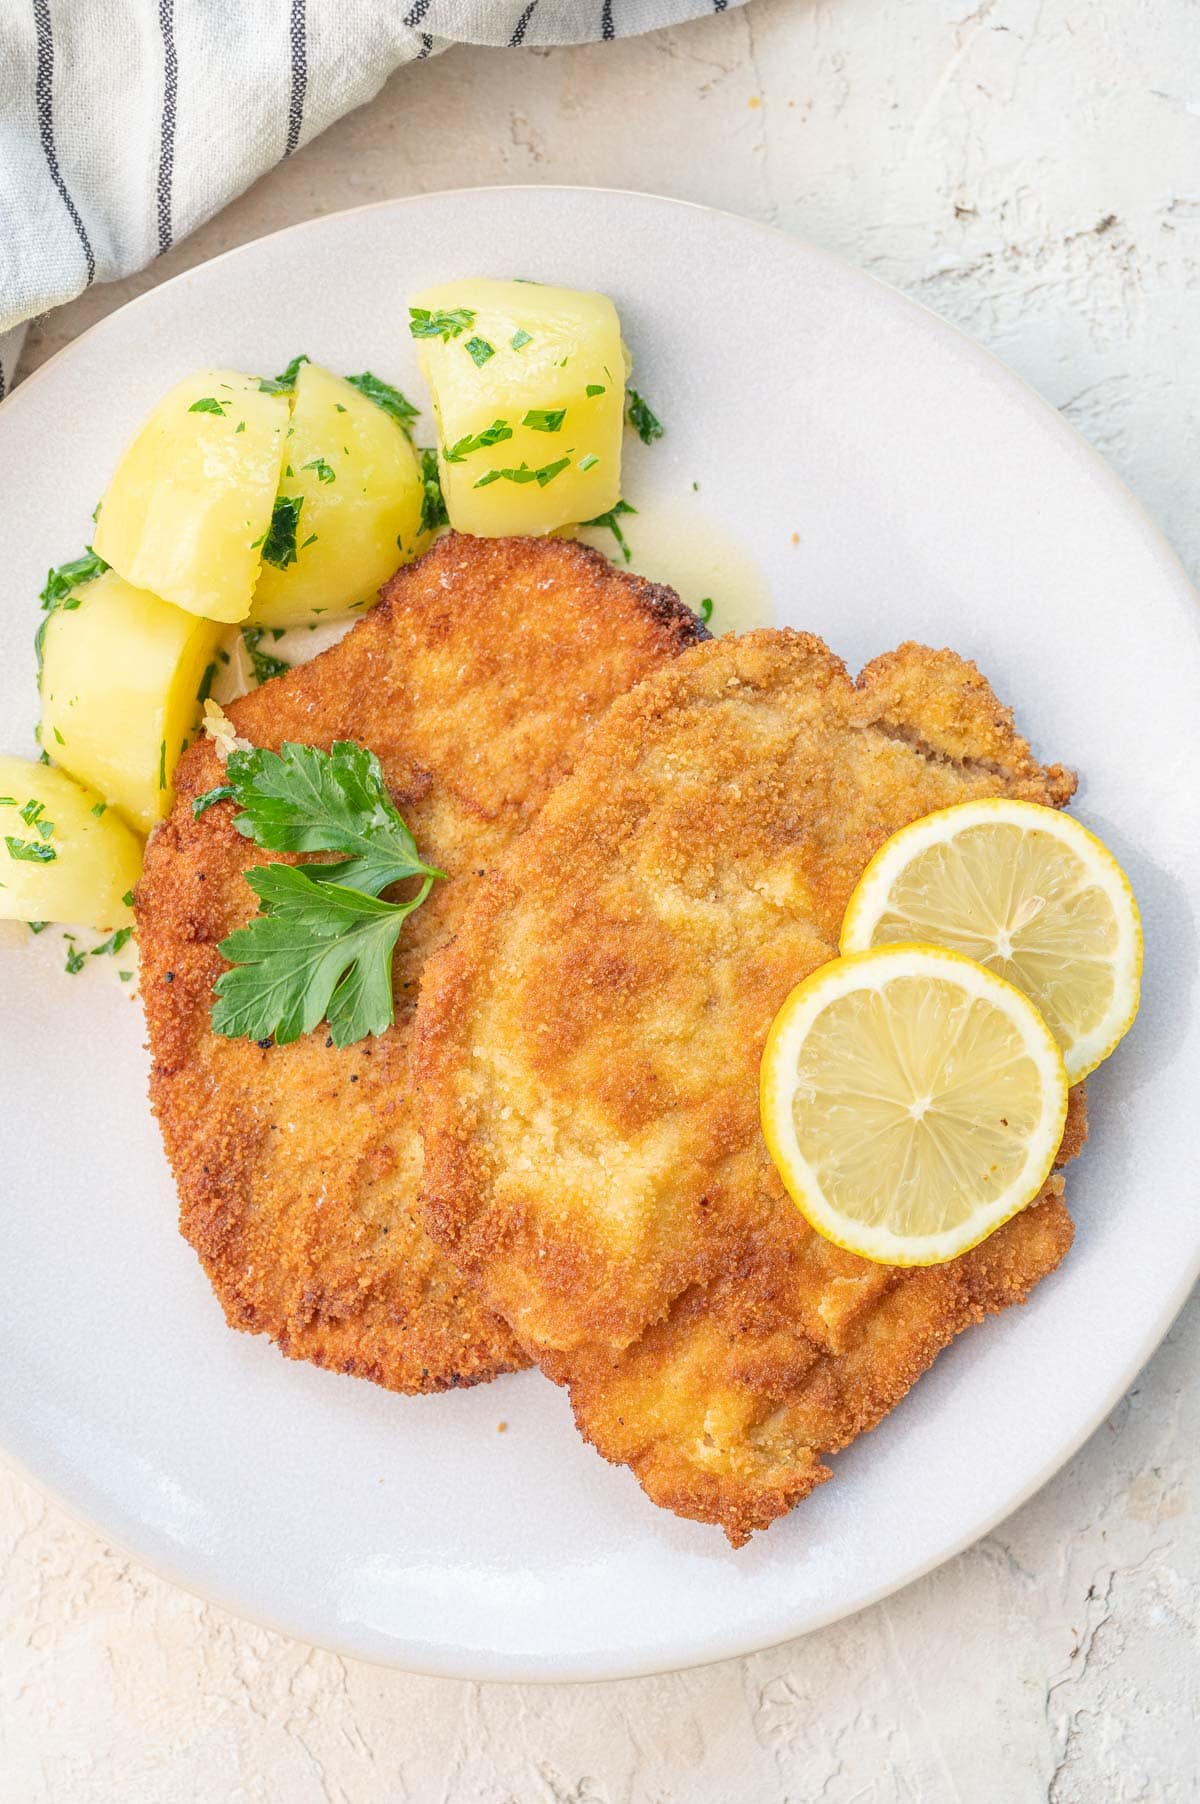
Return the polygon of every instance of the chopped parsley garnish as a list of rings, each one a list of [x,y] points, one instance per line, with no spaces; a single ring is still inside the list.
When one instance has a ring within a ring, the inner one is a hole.
[[[560,431],[565,417],[565,408],[559,409],[531,409],[524,416],[522,424],[534,430],[549,433]]]
[[[259,914],[218,947],[233,967],[218,978],[212,1024],[219,1035],[289,1043],[327,1019],[333,1042],[342,1047],[386,1029],[393,1020],[392,955],[402,924],[444,873],[420,860],[414,839],[391,802],[377,757],[364,747],[344,740],[328,751],[286,742],[278,754],[263,749],[231,753],[225,769],[240,810],[234,826],[264,849],[294,853],[337,852],[345,855],[333,863],[251,865],[244,877],[262,904]],[[412,876],[422,879],[417,893],[399,904],[380,900],[383,889]]]
[[[66,974],[76,974],[85,967],[87,960],[87,954],[72,944],[68,949],[65,967]]]
[[[473,310],[466,308],[439,311],[410,307],[410,333],[415,339],[438,338],[445,343],[473,327],[476,315]]]
[[[20,816],[27,826],[32,826],[44,812],[45,805],[42,801],[30,798],[18,811]]]
[[[164,738],[160,743],[158,782],[158,788],[163,791],[167,786],[166,761],[166,742]]]
[[[134,894],[132,889],[125,891],[121,899],[124,906],[132,908],[134,905]]]
[[[261,392],[269,393],[294,392],[298,373],[301,366],[311,361],[307,354],[298,354],[289,363],[283,372],[275,378],[260,378],[258,385]]]
[[[31,921],[26,923],[33,935],[40,935],[50,923],[46,921]]]
[[[534,470],[524,462],[516,468],[506,469],[496,469],[488,472],[473,484],[475,488],[487,486],[499,480],[506,480],[522,486],[535,481],[544,489],[569,464],[571,453]]]
[[[0,806],[16,806],[16,798],[13,796],[0,796]]]
[[[66,745],[66,740],[56,725],[53,730],[55,740],[58,745]]]
[[[303,497],[278,495],[274,504],[271,523],[262,543],[262,559],[277,568],[286,570],[297,558],[296,540],[298,523],[303,503]]]
[[[126,970],[120,970],[118,974],[120,981],[125,982],[131,981],[133,976],[133,972]]]
[[[245,430],[245,421],[243,420],[238,423],[235,429],[235,435],[243,433]]]
[[[587,384],[585,392],[587,397],[591,398],[607,393],[605,385],[593,384]]]
[[[55,849],[44,842],[33,840],[24,840],[11,836],[5,836],[5,843],[10,857],[16,861],[35,863],[48,863],[54,861],[57,856]]]
[[[623,555],[624,563],[629,564],[632,554],[619,523],[619,518],[636,514],[637,510],[623,500],[618,500],[612,509],[589,520],[581,523],[583,526],[606,529],[612,532]]]
[[[210,396],[197,400],[189,406],[187,412],[210,414],[223,418],[228,404]]]
[[[132,926],[126,926],[117,930],[106,940],[91,949],[90,956],[96,957],[106,955],[113,955],[121,951],[131,938],[133,930]]]
[[[579,470],[585,473],[597,465],[600,461],[597,455],[589,453],[585,457],[581,459],[578,465]]]
[[[214,660],[207,665],[202,675],[196,698],[197,702],[201,704],[208,699],[218,668],[217,664]]]
[[[664,427],[642,396],[631,387],[628,391],[628,403],[625,417],[628,423],[637,433],[644,444],[648,444],[664,436]]]
[[[318,536],[315,532],[310,534],[300,545],[300,550],[303,550],[313,543],[317,542]]]
[[[426,449],[420,452],[422,488],[422,505],[418,532],[422,534],[436,532],[439,528],[448,524],[448,515],[442,491],[436,450]]]
[[[418,417],[420,410],[409,401],[400,390],[368,371],[356,375],[346,376],[346,381],[395,420],[407,436],[411,436],[411,424]]]
[[[55,830],[55,825],[53,821],[48,819],[39,819],[36,824],[36,830],[42,840],[47,841],[52,838]]]
[[[511,439],[513,432],[505,420],[496,419],[491,426],[476,434],[464,436],[445,451],[444,455],[446,463],[457,463],[465,461],[466,457],[474,452]]]
[[[51,609],[60,605],[74,589],[109,570],[109,565],[88,546],[83,555],[48,572],[46,584],[39,596],[43,608]]]
[[[98,819],[102,817],[107,810],[108,803],[101,801],[92,806],[91,812],[94,817]]]
[[[231,785],[223,784],[194,797],[192,803],[193,820],[197,820],[212,806],[220,801],[233,798],[237,794]]]
[[[702,599],[699,605],[699,617],[702,623],[706,625],[709,623],[712,617],[714,604],[712,597],[707,597]]]
[[[291,667],[287,662],[260,650],[260,644],[264,631],[263,627],[249,627],[242,630],[241,638],[250,662],[256,683],[260,685],[272,678],[286,673]]]
[[[336,474],[333,468],[323,456],[318,456],[301,467],[306,470],[314,470],[320,483],[326,484],[336,481]]]
[[[511,348],[515,351],[519,351],[526,345],[532,341],[532,335],[519,328],[514,334],[510,341]]]
[[[465,348],[477,367],[481,367],[495,355],[495,347],[488,341],[479,336],[475,336],[468,340]]]
[[[58,610],[72,611],[80,607],[80,598],[74,593],[76,589],[108,571],[109,566],[89,545],[83,555],[61,566],[48,571],[46,583],[39,597],[46,616],[39,624],[35,637],[35,652],[39,676],[42,668],[45,638],[51,615]]]

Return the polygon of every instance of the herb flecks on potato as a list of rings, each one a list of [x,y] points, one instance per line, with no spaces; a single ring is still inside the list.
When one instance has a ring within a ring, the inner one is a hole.
[[[219,627],[128,583],[112,569],[73,587],[48,616],[41,634],[43,742],[57,764],[117,808],[133,826],[145,833],[169,812],[173,799],[172,773],[178,758],[194,728],[214,673]]]
[[[62,770],[15,757],[0,756],[0,918],[72,924],[108,931],[129,926],[133,920],[131,896],[141,870],[142,854],[139,838],[95,792],[82,787]]]
[[[251,607],[251,620],[260,626],[287,627],[333,618],[373,604],[381,583],[428,542],[421,530],[424,489],[420,465],[406,432],[415,410],[393,389],[369,374],[347,381],[308,361],[295,375],[292,414],[279,493],[262,551],[263,561]]]
[[[230,623],[247,617],[280,481],[290,410],[287,392],[266,392],[257,379],[231,371],[209,370],[188,377],[158,403],[119,462],[100,509],[95,538],[95,551],[130,583],[199,616]]]
[[[412,298],[410,325],[438,424],[440,474],[450,523],[457,530],[484,536],[543,535],[610,509],[618,499],[626,366],[616,309],[606,296],[524,282],[476,279],[442,285]]]

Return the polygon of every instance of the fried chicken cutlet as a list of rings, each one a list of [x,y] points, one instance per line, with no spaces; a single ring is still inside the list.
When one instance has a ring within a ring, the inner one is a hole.
[[[450,536],[389,582],[378,605],[335,647],[228,708],[238,735],[274,750],[287,739],[328,749],[335,739],[356,739],[377,753],[392,796],[425,857],[449,873],[403,927],[394,968],[396,1023],[387,1033],[338,1050],[322,1029],[286,1046],[220,1038],[210,1028],[214,980],[226,966],[217,944],[258,908],[242,872],[273,857],[234,831],[235,805],[221,802],[193,819],[192,799],[222,782],[222,767],[210,742],[196,743],[179,763],[175,811],[151,840],[135,898],[152,1061],[151,1096],[181,1196],[181,1227],[200,1257],[231,1325],[272,1335],[284,1353],[407,1392],[477,1382],[528,1362],[507,1327],[477,1301],[419,1227],[415,1206],[421,1152],[409,1064],[411,1024],[423,961],[452,933],[484,870],[525,826],[614,698],[706,634],[671,591],[618,572],[601,555],[563,540],[483,540]]]
[[[427,966],[417,1024],[417,1065],[426,1149],[423,1213],[432,1236],[550,1377],[568,1386],[579,1429],[608,1460],[629,1464],[652,1500],[678,1514],[721,1525],[736,1546],[830,1476],[824,1458],[876,1424],[961,1328],[1024,1297],[1064,1256],[1073,1235],[1058,1174],[1035,1202],[969,1254],[940,1267],[903,1271],[869,1263],[817,1237],[787,1197],[759,1130],[758,1067],[770,1022],[794,984],[836,954],[844,906],[869,857],[901,825],[951,803],[1000,794],[1063,806],[1075,788],[1068,771],[1041,767],[976,668],[954,654],[909,644],[869,665],[857,683],[818,639],[791,631],[763,631],[693,649],[614,705],[566,782],[476,895],[455,940]],[[1077,1150],[1086,1128],[1082,1092],[1076,1094],[1060,1159]]]

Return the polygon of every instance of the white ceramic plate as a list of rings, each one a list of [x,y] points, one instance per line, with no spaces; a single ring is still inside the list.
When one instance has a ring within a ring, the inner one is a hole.
[[[621,193],[517,188],[420,197],[317,220],[234,252],[156,289],[101,324],[17,390],[0,411],[0,750],[28,751],[37,708],[30,641],[45,567],[77,553],[116,454],[167,385],[203,363],[274,371],[300,348],[337,369],[370,368],[418,391],[404,302],[414,288],[455,276],[510,273],[608,291],[617,299],[643,387],[669,428],[660,444],[631,452],[626,492],[677,517],[696,507],[755,552],[781,620],[818,631],[854,665],[910,636],[975,656],[1043,754],[1083,769],[1078,809],[1126,863],[1145,911],[1147,967],[1143,1013],[1131,1038],[1091,1082],[1093,1138],[1067,1185],[1080,1232],[1070,1258],[1023,1309],[963,1336],[879,1430],[836,1461],[836,1479],[745,1550],[652,1508],[628,1472],[607,1467],[573,1433],[566,1398],[533,1372],[460,1394],[413,1400],[283,1360],[267,1341],[230,1333],[176,1224],[174,1192],[146,1104],[141,1013],[99,967],[64,977],[60,950],[30,939],[1,957],[0,1446],[105,1533],[164,1574],[240,1612],[346,1652],[429,1672],[483,1677],[596,1678],[669,1668],[762,1647],[851,1611],[901,1585],[980,1535],[1051,1475],[1098,1422],[1148,1358],[1194,1279],[1200,1247],[1192,1129],[1197,1071],[1196,938],[1200,668],[1196,599],[1165,543],[1097,457],[1015,377],[936,318],[852,270],[765,228],[678,203]]]

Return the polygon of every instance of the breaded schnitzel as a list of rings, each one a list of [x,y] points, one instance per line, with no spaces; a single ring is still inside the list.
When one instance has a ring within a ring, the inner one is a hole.
[[[1065,1254],[1073,1232],[1055,1175],[1035,1203],[959,1261],[913,1271],[872,1265],[818,1238],[786,1196],[759,1130],[758,1067],[769,1024],[795,982],[835,955],[844,905],[871,854],[900,826],[944,805],[999,793],[1062,806],[1075,782],[1061,767],[1041,768],[977,669],[952,653],[908,645],[871,663],[857,683],[818,639],[790,631],[764,631],[695,648],[615,704],[565,783],[479,891],[454,941],[427,966],[416,1031],[426,1153],[423,1213],[432,1236],[553,1379],[568,1385],[580,1430],[610,1460],[629,1464],[655,1503],[720,1526],[738,1545],[830,1475],[822,1459],[877,1423],[960,1329],[1024,1296]],[[1061,1156],[1075,1152],[1086,1128],[1080,1092]]]
[[[395,966],[396,1021],[392,1030],[339,1051],[321,1030],[287,1046],[219,1038],[210,1028],[213,982],[225,966],[217,944],[258,907],[241,873],[273,857],[234,831],[234,804],[220,802],[193,820],[192,799],[223,781],[213,745],[199,742],[180,760],[175,811],[150,842],[136,899],[144,997],[153,1059],[151,1095],[181,1194],[181,1229],[196,1248],[232,1326],[270,1333],[286,1353],[409,1392],[474,1382],[527,1362],[507,1328],[477,1302],[419,1227],[414,1206],[421,1158],[409,1063],[412,1014],[424,958],[451,934],[483,872],[529,820],[613,699],[705,634],[672,592],[616,571],[602,556],[562,540],[481,540],[450,536],[388,583],[380,603],[332,650],[229,707],[238,734],[274,750],[287,738],[326,749],[337,739],[359,740],[378,755],[391,793],[425,857],[449,873],[402,929]]]

